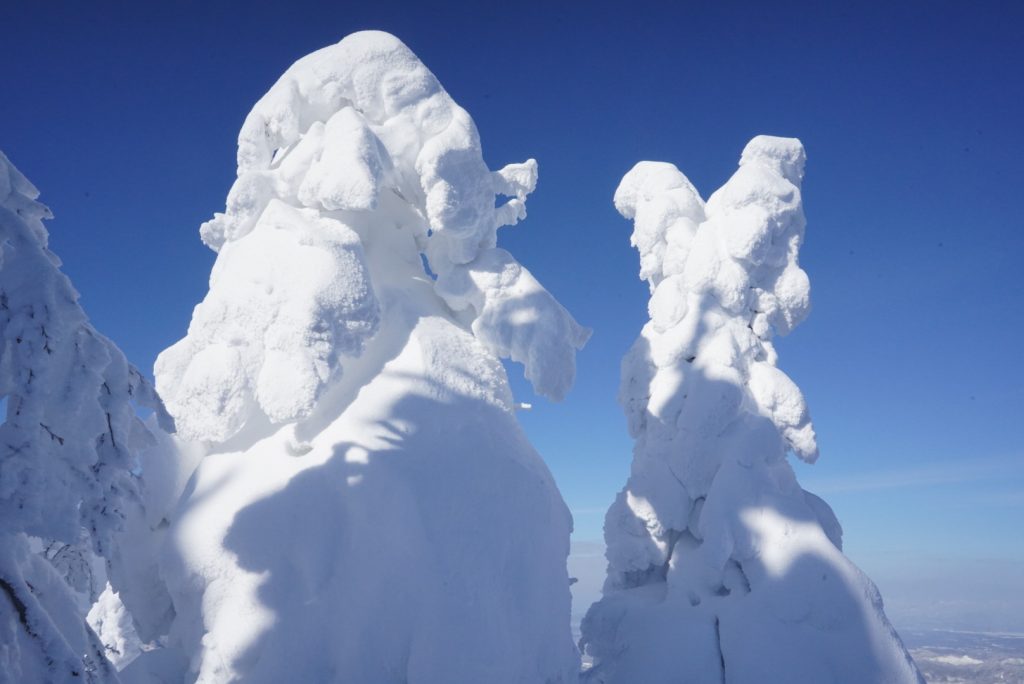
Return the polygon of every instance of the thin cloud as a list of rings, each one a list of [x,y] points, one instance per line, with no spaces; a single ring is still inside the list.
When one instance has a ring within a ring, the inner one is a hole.
[[[878,471],[845,476],[834,476],[818,478],[804,474],[801,478],[806,488],[818,494],[852,493],[896,489],[925,488],[964,483],[995,482],[1005,482],[1007,475],[1023,476],[1024,472],[1020,458],[1004,458],[1006,457],[953,462],[947,462],[909,468]]]

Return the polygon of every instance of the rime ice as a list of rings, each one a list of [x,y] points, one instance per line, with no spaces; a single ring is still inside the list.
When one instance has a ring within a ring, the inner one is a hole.
[[[42,221],[53,217],[47,207],[37,201],[37,189],[0,152],[0,396],[4,398],[5,420],[0,426],[0,677],[3,681],[92,682],[117,681],[100,642],[86,624],[87,605],[96,597],[90,584],[94,563],[103,577],[103,560],[116,565],[120,554],[115,541],[127,516],[137,509],[140,492],[136,472],[141,451],[154,445],[155,437],[136,415],[136,405],[147,406],[167,418],[151,387],[115,345],[95,330],[78,303],[78,294],[60,268],[60,259],[48,249],[48,233]]]
[[[218,253],[207,296],[196,309],[187,336],[158,358],[155,378],[181,433],[207,449],[174,514],[160,568],[175,608],[165,627],[167,648],[144,654],[125,671],[201,681],[282,681],[562,683],[575,682],[579,663],[569,628],[570,596],[565,564],[572,521],[547,469],[518,426],[501,356],[520,362],[539,393],[562,398],[574,380],[575,353],[590,336],[511,254],[497,247],[497,229],[525,218],[525,201],[538,180],[534,160],[492,171],[484,164],[476,126],[420,61],[397,38],[366,31],[300,59],[251,110],[239,135],[237,179],[228,194],[226,210],[201,227],[202,240]]]
[[[789,333],[809,312],[809,280],[796,261],[806,226],[799,191],[806,156],[798,140],[760,136],[748,143],[734,176],[705,202],[673,164],[640,162],[623,179],[615,195],[615,207],[634,222],[633,243],[640,253],[641,275],[650,285],[649,320],[623,362],[620,398],[636,441],[630,478],[605,517],[608,569],[603,598],[591,608],[582,624],[582,646],[594,660],[585,680],[603,684],[694,682],[918,682],[919,674],[886,618],[875,586],[841,553],[841,529],[828,504],[800,487],[786,458],[787,451],[810,463],[819,456],[814,432],[801,390],[778,367],[772,337]]]

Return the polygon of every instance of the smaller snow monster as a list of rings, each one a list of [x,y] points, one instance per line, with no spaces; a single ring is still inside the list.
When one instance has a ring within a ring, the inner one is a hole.
[[[809,280],[797,261],[805,227],[800,188],[806,155],[799,140],[759,135],[745,147],[736,173],[705,203],[687,178],[672,164],[640,161],[623,179],[613,199],[621,215],[634,221],[632,243],[640,252],[641,276],[650,284],[649,320],[623,362],[620,398],[636,443],[630,478],[607,513],[605,524],[608,566],[603,598],[590,609],[583,623],[581,646],[594,662],[583,678],[593,684],[666,684],[677,681],[741,684],[808,682],[921,682],[917,669],[884,614],[878,590],[841,552],[841,528],[828,504],[799,486],[786,457],[788,451],[810,463],[818,457],[815,435],[801,391],[778,367],[772,336],[788,334],[809,312]]]

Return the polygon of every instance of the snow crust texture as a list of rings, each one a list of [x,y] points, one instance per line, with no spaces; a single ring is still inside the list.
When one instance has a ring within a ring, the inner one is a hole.
[[[248,682],[327,681],[389,683],[475,682],[536,684],[576,682],[579,659],[570,634],[570,594],[565,564],[572,521],[549,472],[518,426],[501,357],[521,362],[538,393],[560,399],[573,383],[575,353],[590,336],[511,254],[497,247],[497,229],[525,217],[525,201],[538,179],[533,160],[492,172],[485,166],[475,125],[406,46],[388,34],[363,31],[301,59],[257,102],[239,134],[238,173],[224,212],[202,226],[201,237],[218,254],[207,297],[195,310],[187,336],[158,357],[155,380],[180,431],[205,451],[173,510],[157,566],[172,607],[163,623],[154,609],[147,628],[162,646],[142,652],[122,673],[126,681]],[[113,609],[104,624],[118,624]]]
[[[0,681],[104,681],[116,679],[99,640],[86,624],[85,613],[94,596],[90,582],[97,559],[117,560],[117,537],[129,512],[139,505],[140,489],[136,474],[139,452],[154,444],[153,434],[137,416],[136,406],[155,410],[168,430],[172,427],[151,387],[114,344],[98,333],[89,323],[71,283],[60,270],[60,260],[47,248],[48,234],[42,220],[53,217],[47,207],[37,201],[39,192],[0,152],[0,391],[6,416],[0,427]],[[103,560],[97,571],[103,577]]]
[[[789,333],[809,312],[809,280],[797,262],[805,228],[800,189],[805,160],[804,148],[797,139],[757,136],[744,148],[737,172],[705,202],[675,165],[641,161],[624,177],[613,198],[620,214],[635,221],[632,242],[640,253],[641,277],[650,284],[649,320],[623,362],[620,398],[636,441],[630,479],[605,516],[608,570],[603,596],[583,620],[581,646],[594,662],[584,679],[603,684],[693,682],[919,682],[921,676],[885,616],[877,589],[841,552],[841,527],[826,502],[801,488],[786,458],[787,451],[810,463],[819,457],[815,434],[801,391],[778,367],[772,337]]]
[[[363,32],[309,55],[292,66],[248,114],[239,136],[237,180],[228,195],[226,211],[202,226],[202,240],[221,254],[211,278],[209,295],[196,310],[187,338],[162,354],[157,364],[158,389],[177,418],[180,433],[191,438],[221,443],[240,431],[255,406],[272,425],[307,417],[329,383],[342,374],[346,358],[358,356],[380,325],[380,306],[367,270],[358,226],[391,213],[389,205],[403,204],[404,224],[437,279],[436,290],[453,309],[472,319],[472,332],[496,355],[522,362],[538,393],[560,400],[574,381],[574,354],[590,336],[532,276],[506,252],[496,248],[497,229],[525,218],[525,200],[537,183],[537,164],[532,160],[491,172],[483,161],[478,133],[469,115],[450,98],[430,71],[398,39],[379,32]],[[396,224],[382,221],[368,231],[396,230]],[[510,198],[496,207],[495,196]]]

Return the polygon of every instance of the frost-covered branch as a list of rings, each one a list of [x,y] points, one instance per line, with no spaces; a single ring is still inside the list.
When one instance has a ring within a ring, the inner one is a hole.
[[[30,643],[17,639],[0,657],[0,672],[22,672],[22,681],[59,681],[72,676],[96,682],[113,676],[70,592],[83,587],[83,558],[94,553],[110,560],[128,506],[138,499],[138,480],[134,474],[139,450],[152,444],[152,435],[136,414],[136,405],[156,411],[168,428],[171,423],[150,385],[131,367],[116,346],[93,329],[79,305],[77,293],[59,269],[60,261],[47,247],[47,232],[42,220],[52,217],[48,209],[36,200],[38,192],[0,152],[0,394],[6,401],[6,419],[0,426],[0,570],[9,601]],[[46,558],[29,552],[29,537],[60,542],[69,551]]]

